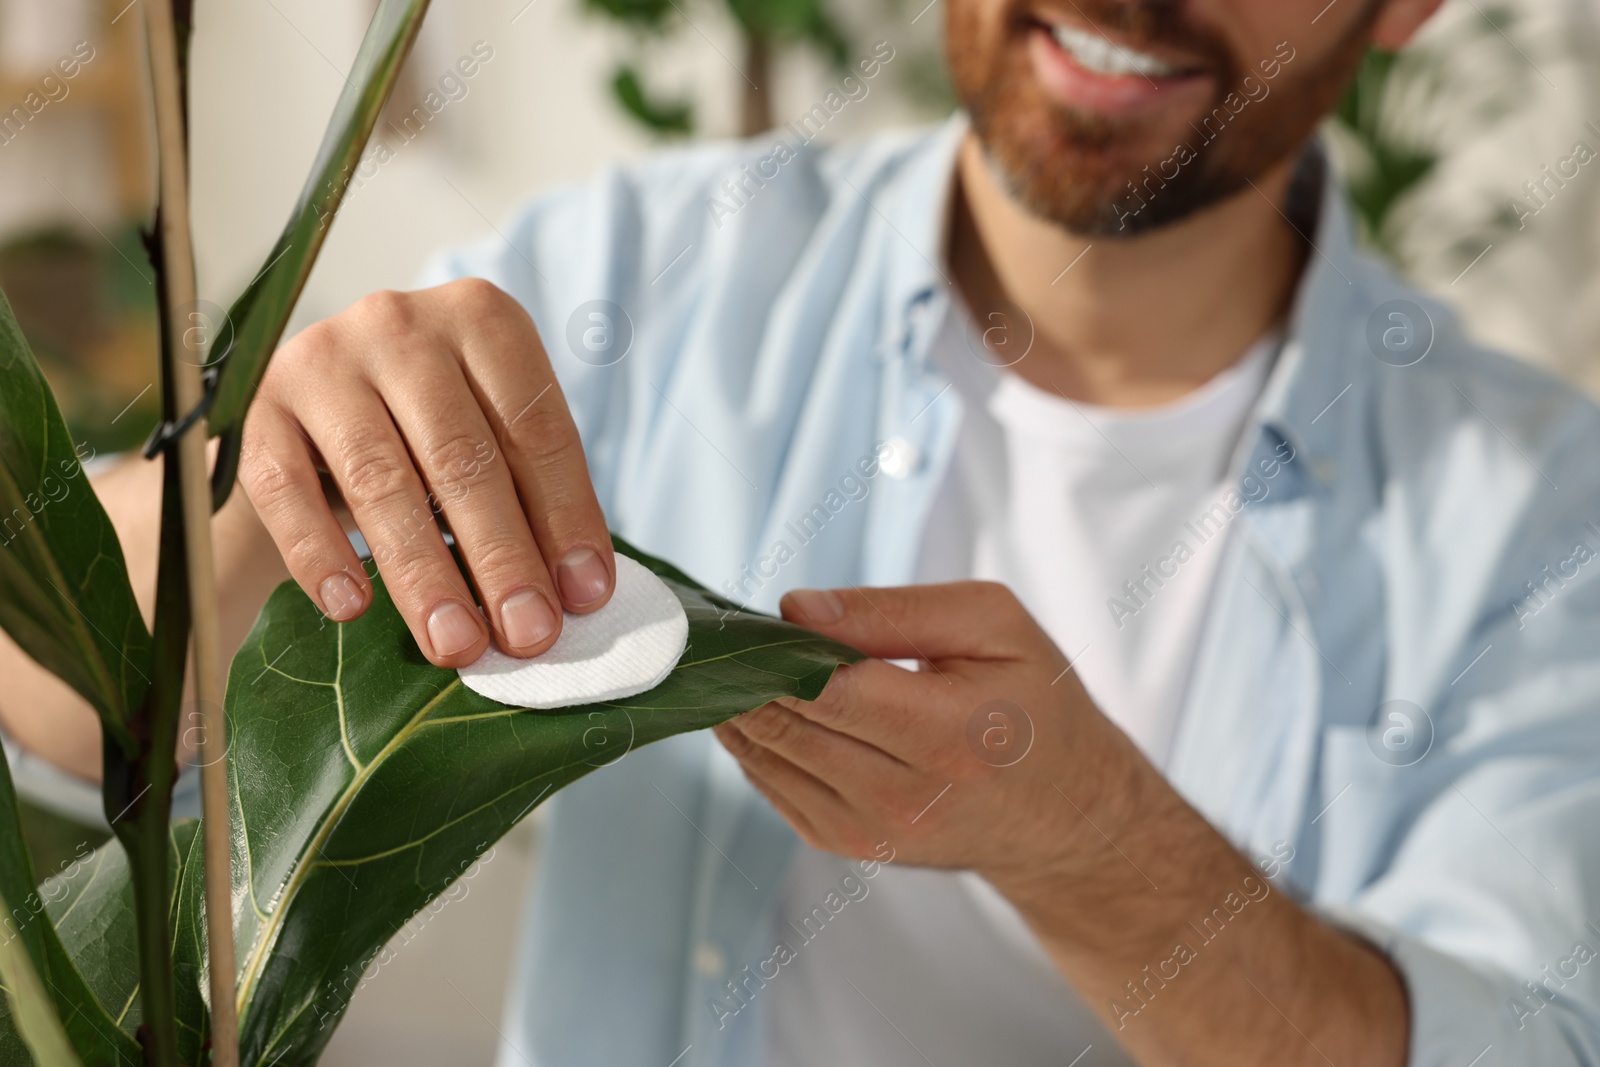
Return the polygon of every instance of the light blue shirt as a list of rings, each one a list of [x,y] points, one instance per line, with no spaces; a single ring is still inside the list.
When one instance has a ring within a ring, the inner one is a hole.
[[[1282,352],[1248,424],[1234,471],[1246,504],[1225,549],[1169,765],[1171,784],[1247,855],[1288,862],[1275,883],[1382,946],[1404,975],[1411,1001],[1413,1065],[1600,1064],[1600,821],[1600,411],[1566,386],[1467,341],[1451,314],[1356,249],[1336,183],[1328,182]],[[788,587],[909,582],[931,499],[944,474],[963,412],[927,353],[954,296],[941,266],[943,221],[962,119],[939,128],[784,155],[761,141],[667,153],[533,202],[498,237],[440,260],[431,279],[481,275],[518,297],[537,322],[585,441],[592,474],[611,526],[630,541],[769,611]],[[773,910],[796,839],[704,732],[637,750],[558,795],[521,939],[502,1066],[641,1067],[760,1064],[763,1001],[720,1022],[713,1006],[744,967],[770,956]],[[874,478],[849,480],[884,441],[887,460]],[[601,299],[627,316],[591,317]]]

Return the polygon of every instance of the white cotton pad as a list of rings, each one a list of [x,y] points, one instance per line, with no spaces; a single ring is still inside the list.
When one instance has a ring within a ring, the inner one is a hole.
[[[588,614],[565,613],[561,635],[549,650],[531,659],[511,658],[492,645],[479,660],[457,672],[467,688],[501,704],[540,709],[551,709],[619,699],[653,689],[672,671],[687,646],[688,619],[676,595],[658,577],[633,559],[616,553],[616,587],[605,607]]]

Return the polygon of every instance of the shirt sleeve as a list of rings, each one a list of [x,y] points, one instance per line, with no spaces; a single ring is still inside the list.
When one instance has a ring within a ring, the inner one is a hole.
[[[0,731],[0,742],[18,796],[35,805],[85,825],[106,829],[110,826],[103,811],[100,789],[94,784],[58,769],[54,765],[24,749],[4,733]]]
[[[1393,765],[1367,751],[1373,736],[1350,736],[1344,758],[1323,761],[1329,791],[1351,784],[1322,820],[1323,856],[1338,855],[1339,864],[1326,864],[1317,900],[1339,906],[1328,914],[1384,950],[1404,978],[1410,999],[1412,1067],[1474,1067],[1600,1064],[1600,531],[1587,515],[1600,495],[1591,467],[1546,454],[1537,459],[1557,484],[1504,523],[1505,535],[1477,557],[1445,557],[1433,565],[1472,595],[1477,611],[1431,613],[1433,635],[1420,636],[1390,655],[1422,657],[1426,640],[1453,643],[1455,660],[1440,659],[1439,680],[1421,710],[1430,743],[1421,758]],[[1585,431],[1579,453],[1591,455],[1600,432]],[[1391,677],[1409,667],[1392,662]]]
[[[1408,1067],[1559,1067],[1600,1063],[1593,1006],[1552,988],[1534,994],[1503,970],[1448,953],[1416,936],[1376,921],[1361,912],[1343,908],[1320,909],[1324,919],[1373,945],[1391,961],[1405,984],[1410,1011]]]

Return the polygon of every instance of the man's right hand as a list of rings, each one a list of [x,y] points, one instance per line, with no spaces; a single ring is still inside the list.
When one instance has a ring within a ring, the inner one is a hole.
[[[611,594],[616,570],[606,523],[591,484],[578,434],[532,320],[516,301],[486,281],[467,279],[414,293],[380,292],[299,333],[275,355],[245,424],[239,479],[298,584],[330,618],[343,622],[363,614],[371,600],[371,584],[324,492],[318,470],[328,472],[369,545],[392,598],[427,659],[442,667],[459,667],[477,660],[491,638],[509,655],[532,656],[547,649],[559,635],[563,609],[584,613],[602,606]],[[481,614],[442,537],[431,503],[442,510],[483,606]]]

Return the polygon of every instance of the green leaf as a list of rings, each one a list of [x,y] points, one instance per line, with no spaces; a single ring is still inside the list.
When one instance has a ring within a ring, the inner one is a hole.
[[[7,1001],[21,1039],[31,1054],[35,1067],[82,1067],[81,1061],[72,1047],[53,1002],[47,994],[26,950],[18,941],[16,926],[7,913],[11,908],[0,894],[0,934],[5,938],[0,943],[0,975]]]
[[[105,1033],[118,1031],[131,1040],[142,1020],[139,992],[139,965],[132,889],[126,855],[120,842],[113,839],[92,853],[79,857],[40,888],[47,913],[65,951],[94,1001],[106,1007]],[[203,921],[203,877],[197,820],[181,820],[174,824],[169,838],[172,896],[173,957],[177,975],[179,1053],[182,1063],[198,1063],[206,1035],[206,1008],[201,994],[205,948]],[[20,1042],[10,1019],[0,1012],[0,1063],[12,1063]],[[128,1045],[128,1054],[144,1062],[136,1047]]]
[[[582,0],[582,5],[588,12],[608,17],[640,31],[662,33],[671,15],[676,11],[681,14],[681,9],[677,8],[675,0]]]
[[[728,6],[735,20],[745,32],[778,42],[807,42],[818,48],[839,68],[846,64],[850,47],[843,30],[830,13],[828,4],[820,0],[728,0]]]
[[[1347,137],[1345,143],[1352,158],[1345,179],[1346,189],[1367,237],[1392,254],[1388,222],[1396,205],[1423,182],[1432,172],[1437,161],[1436,153],[1395,138],[1386,127],[1385,103],[1399,75],[1398,54],[1370,47],[1363,55],[1354,78],[1329,120],[1343,129]]]
[[[142,1052],[130,1036],[119,1029],[115,1018],[98,995],[100,988],[87,980],[74,963],[73,949],[58,936],[57,924],[61,912],[56,908],[67,892],[55,879],[39,888],[21,836],[15,793],[5,761],[0,756],[0,898],[9,903],[1,930],[9,942],[5,951],[20,952],[53,1005],[54,1012],[79,1060],[88,1067],[137,1064],[143,1061]],[[27,1063],[28,1051],[39,1032],[31,1029],[38,1021],[36,1005],[25,1004],[25,1014],[11,1010],[21,990],[12,988],[22,970],[11,959],[0,963],[11,997],[0,1011],[0,1063]],[[137,966],[131,951],[127,957],[128,973],[136,976]]]
[[[801,32],[801,38],[823,52],[835,67],[842,70],[848,68],[851,43],[840,24],[834,20],[824,11],[819,8],[816,18],[807,24]]]
[[[310,1063],[328,1040],[365,967],[387,941],[533,807],[558,789],[640,745],[721,722],[783,695],[815,698],[838,665],[861,657],[848,647],[781,620],[745,611],[619,540],[615,545],[659,574],[680,598],[690,621],[689,646],[678,666],[659,687],[623,701],[543,712],[501,706],[464,688],[455,671],[436,668],[424,660],[380,583],[375,582],[373,605],[361,619],[341,625],[326,621],[298,588],[287,582],[274,593],[232,666],[228,694],[235,791],[235,868],[250,880],[236,919],[240,966],[241,1044],[243,1063]]]
[[[208,415],[211,434],[225,437],[214,475],[215,506],[220,507],[232,487],[238,459],[238,438],[244,415],[309,275],[331,223],[426,12],[429,0],[381,0],[363,39],[351,71],[328,124],[314,165],[286,226],[259,273],[231,307],[213,349],[211,360],[223,359]]]
[[[247,1067],[288,1067],[316,1062],[366,969],[385,943],[526,814],[558,789],[652,741],[714,725],[781,696],[816,697],[838,664],[859,660],[857,651],[791,624],[746,610],[700,587],[680,571],[617,540],[615,545],[663,578],[682,601],[690,621],[689,645],[679,665],[658,688],[626,700],[550,712],[505,707],[465,689],[454,671],[435,668],[422,657],[380,581],[374,581],[374,602],[362,619],[342,625],[326,621],[292,582],[275,591],[233,664],[227,699],[233,772],[242,1063]],[[138,968],[130,886],[123,848],[114,840],[44,889],[63,940],[98,1002],[111,1005],[123,1032],[138,1026]],[[195,822],[177,825],[172,836],[174,959],[179,972],[179,1020],[183,1062],[195,1062],[205,1032],[203,881]],[[0,1063],[7,1063],[9,1022],[0,1016]]]
[[[687,134],[693,131],[694,120],[693,105],[685,99],[663,100],[652,96],[644,87],[636,69],[631,66],[625,65],[618,68],[613,78],[612,88],[615,98],[629,115],[656,134],[666,136]]]
[[[0,624],[24,651],[87,698],[122,747],[132,745],[126,726],[148,685],[143,666],[148,662],[151,638],[136,604],[117,534],[89,483],[52,393],[4,296],[0,293]]]
[[[43,885],[49,913],[63,945],[98,1002],[108,1006],[123,1034],[134,1035],[142,1020],[139,991],[139,964],[133,892],[126,855],[120,842],[114,839]],[[182,820],[174,824],[169,837],[169,884],[173,886],[171,920],[176,983],[179,1059],[186,1064],[198,1063],[207,1033],[206,1007],[200,992],[204,981],[203,876],[197,820]]]

